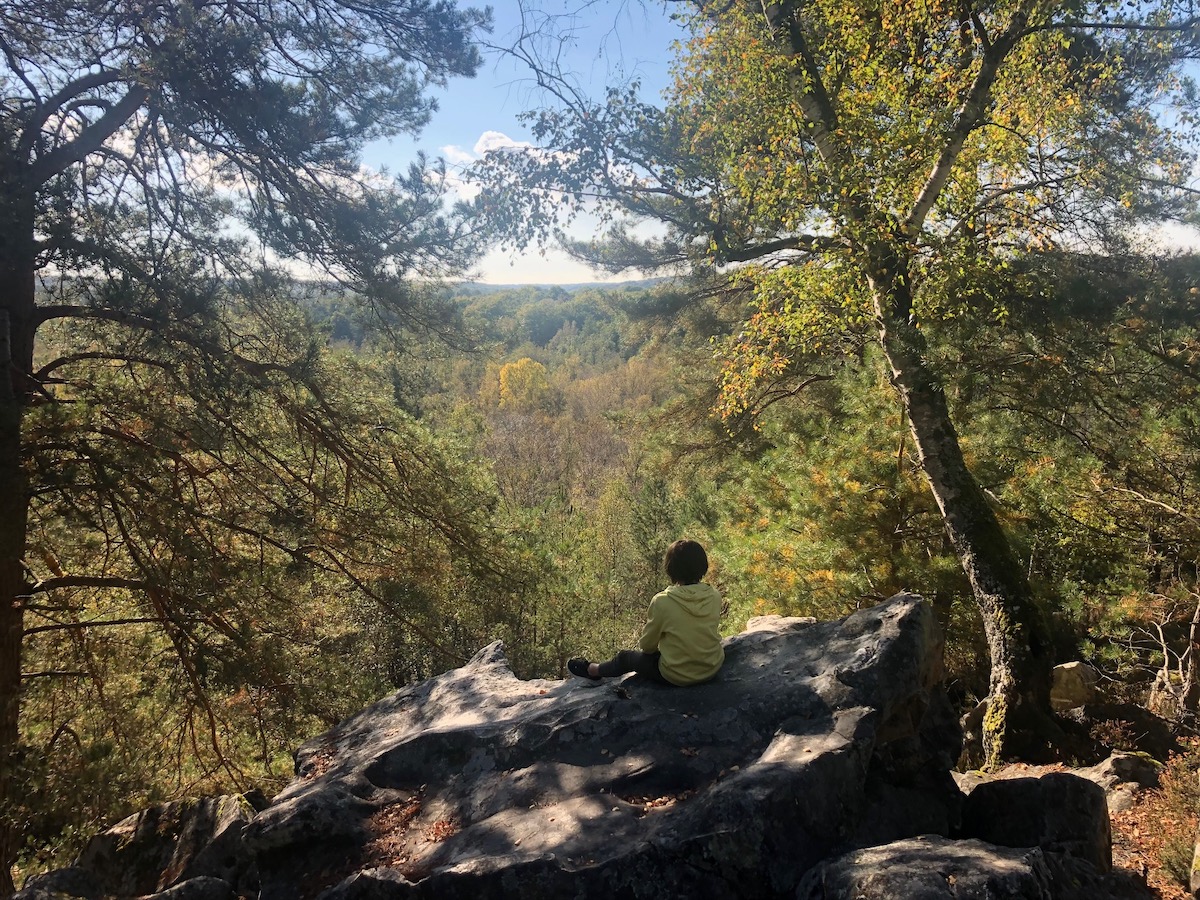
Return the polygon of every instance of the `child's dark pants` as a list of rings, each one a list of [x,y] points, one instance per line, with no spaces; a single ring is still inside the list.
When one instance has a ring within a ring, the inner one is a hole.
[[[599,675],[603,677],[614,677],[630,672],[634,672],[660,684],[671,684],[662,675],[659,668],[660,652],[646,653],[636,650],[621,650],[611,660],[598,664]]]

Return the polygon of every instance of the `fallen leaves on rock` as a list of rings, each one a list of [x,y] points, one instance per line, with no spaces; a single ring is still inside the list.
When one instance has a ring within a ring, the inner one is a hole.
[[[658,796],[623,796],[619,798],[633,806],[639,808],[639,816],[643,816],[652,811],[668,808],[686,800],[695,794],[696,790],[687,790],[679,792]]]
[[[369,864],[403,869],[410,860],[407,850],[407,839],[410,825],[421,809],[421,801],[418,796],[381,808],[368,819],[367,825],[371,838],[364,847],[364,855]]]
[[[457,822],[453,819],[437,820],[425,829],[425,837],[426,841],[435,843],[443,841],[457,833],[459,827]]]
[[[319,750],[307,760],[302,774],[303,778],[310,779],[322,776],[332,767],[335,756],[335,752],[333,748]]]

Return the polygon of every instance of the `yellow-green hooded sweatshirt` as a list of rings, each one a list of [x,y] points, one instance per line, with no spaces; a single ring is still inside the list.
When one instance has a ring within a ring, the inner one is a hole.
[[[719,632],[719,621],[722,603],[719,591],[705,583],[673,584],[655,596],[650,603],[648,617],[640,642],[640,649],[647,653],[660,651],[659,669],[664,678],[675,685],[684,686],[706,681],[715,675],[723,663],[724,653]]]

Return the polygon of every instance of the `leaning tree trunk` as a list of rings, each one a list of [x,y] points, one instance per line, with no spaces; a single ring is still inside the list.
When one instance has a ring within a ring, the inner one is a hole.
[[[1195,594],[1197,602],[1192,618],[1189,624],[1188,639],[1188,647],[1184,652],[1186,657],[1179,701],[1180,713],[1194,725],[1200,705],[1200,594]]]
[[[15,812],[17,791],[14,776],[18,762],[21,673],[21,654],[23,634],[23,596],[27,589],[21,562],[24,552],[27,510],[25,504],[27,493],[24,486],[20,462],[20,406],[11,395],[0,398],[0,897],[7,897],[14,891],[10,871],[19,849],[19,824]],[[7,330],[6,316],[0,310],[0,329]],[[0,335],[0,354],[5,342]]]
[[[14,893],[11,869],[19,849],[21,827],[15,812],[19,787],[16,780],[20,746],[19,726],[24,605],[29,586],[24,566],[29,494],[22,462],[21,430],[23,413],[28,401],[33,358],[34,311],[33,198],[11,192],[6,196],[0,195],[0,369],[0,589],[0,899]]]
[[[1042,621],[1026,577],[982,489],[966,465],[942,388],[928,364],[925,337],[910,319],[911,297],[906,268],[890,253],[884,253],[885,263],[874,265],[872,279],[879,340],[891,370],[891,380],[901,397],[927,481],[938,505],[948,535],[968,579],[981,612],[990,652],[991,670],[989,701],[983,735],[985,766],[994,767],[1005,759],[1043,757],[1056,733],[1049,702],[1052,661]]]

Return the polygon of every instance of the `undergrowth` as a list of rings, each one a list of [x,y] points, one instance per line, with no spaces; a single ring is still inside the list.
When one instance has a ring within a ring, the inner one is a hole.
[[[1194,850],[1200,816],[1200,740],[1194,739],[1187,743],[1185,752],[1171,756],[1161,775],[1160,788],[1161,792],[1163,839],[1160,851],[1161,869],[1172,881],[1185,889],[1189,888]]]

